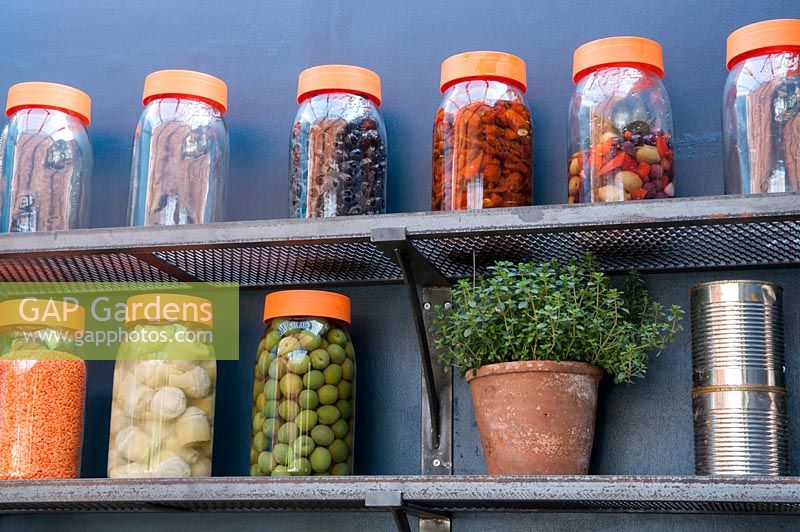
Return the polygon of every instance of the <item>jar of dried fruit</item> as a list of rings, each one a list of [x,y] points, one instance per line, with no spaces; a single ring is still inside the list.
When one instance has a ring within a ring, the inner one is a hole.
[[[217,366],[210,334],[213,321],[212,301],[194,296],[175,294],[142,294],[127,299],[126,318],[127,333],[120,345],[114,372],[108,463],[108,477],[113,478],[160,477],[203,477],[211,475],[211,466]]]
[[[800,191],[800,19],[780,19],[760,22],[743,27],[732,33],[727,39],[727,67],[729,71],[723,95],[723,133],[725,180],[725,191],[729,194],[752,194]]]
[[[664,72],[661,46],[652,40],[636,37],[611,37],[590,42],[579,47],[574,53],[573,80],[576,85],[569,109],[569,136],[568,187],[569,203],[602,202],[673,197],[675,193],[672,129],[672,114],[668,96],[661,79]]]
[[[143,100],[145,107],[135,130],[128,218],[131,226],[179,225],[222,221],[225,189],[229,159],[229,133],[224,117],[227,110],[227,86],[222,80],[204,73],[182,70],[165,70],[152,73],[145,78]]]
[[[440,87],[443,97],[435,119],[433,138],[433,171],[432,210],[457,210],[532,205],[532,118],[523,98],[526,88],[526,68],[523,59],[507,53],[481,51],[462,53],[449,58],[442,63]]]
[[[2,212],[0,227],[1,232],[32,232],[74,229],[87,226],[91,176],[93,163],[92,148],[87,128],[90,122],[91,98],[80,90],[60,84],[40,82],[24,82],[9,87],[6,110],[9,121],[0,137],[0,205]]]
[[[294,218],[308,218],[386,213],[386,133],[379,109],[381,102],[381,79],[376,73],[364,68],[345,65],[324,65],[307,69],[299,75],[297,100],[300,105],[292,130],[290,145],[290,216]]]
[[[79,476],[85,404],[86,374],[85,362],[76,355],[76,339],[84,331],[84,308],[72,303],[50,300],[27,298],[0,302],[0,479],[34,479],[75,478]]]

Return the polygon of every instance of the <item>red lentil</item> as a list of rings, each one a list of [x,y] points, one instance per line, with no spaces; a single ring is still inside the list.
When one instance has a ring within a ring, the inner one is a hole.
[[[85,362],[62,352],[47,352],[47,359],[42,360],[42,351],[14,352],[15,359],[0,360],[0,479],[25,479],[70,478],[78,477],[83,429],[84,403],[86,380]]]

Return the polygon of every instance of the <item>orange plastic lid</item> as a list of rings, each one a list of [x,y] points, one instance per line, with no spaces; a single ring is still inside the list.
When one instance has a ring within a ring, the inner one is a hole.
[[[83,332],[85,324],[85,312],[84,308],[74,303],[49,299],[24,298],[0,302],[0,327],[30,326],[32,327],[39,326]]]
[[[323,65],[309,68],[301,72],[298,79],[297,103],[309,96],[318,93],[337,90],[345,92],[351,92],[364,95],[372,99],[378,107],[381,103],[381,80],[378,74],[368,69],[360,67],[347,65]]]
[[[282,317],[303,316],[301,317],[311,316],[335,319],[345,322],[349,325],[351,318],[351,306],[350,299],[346,296],[332,292],[312,290],[289,290],[271,293],[266,296],[264,306],[264,314],[263,318],[265,323],[274,318]]]
[[[800,47],[800,19],[774,19],[751,24],[738,29],[729,35],[727,41],[726,66],[730,70],[740,57],[745,54],[762,49],[785,47]]]
[[[6,107],[6,115],[9,116],[21,108],[40,107],[58,109],[76,115],[88,126],[91,118],[91,99],[89,95],[78,89],[65,85],[46,82],[23,82],[11,86],[8,91]]]
[[[663,77],[664,73],[662,50],[661,46],[656,42],[647,38],[628,36],[620,36],[595,40],[582,45],[575,50],[573,58],[573,82],[576,83],[591,70],[601,66],[621,63],[646,65],[655,71],[659,77]]]
[[[166,322],[191,323],[212,327],[213,319],[213,310],[211,301],[200,297],[178,294],[140,294],[127,299],[126,324],[130,325],[139,322],[145,322],[162,323]]]
[[[146,105],[155,98],[170,95],[179,95],[193,97],[207,102],[215,106],[224,114],[227,110],[227,86],[224,81],[211,75],[199,72],[186,70],[163,70],[149,74],[145,79],[142,103]]]
[[[526,64],[520,57],[507,53],[492,51],[472,51],[451,56],[442,63],[441,70],[440,89],[443,93],[448,87],[459,81],[471,78],[497,78],[509,81],[518,86],[525,92],[527,88],[526,73]]]

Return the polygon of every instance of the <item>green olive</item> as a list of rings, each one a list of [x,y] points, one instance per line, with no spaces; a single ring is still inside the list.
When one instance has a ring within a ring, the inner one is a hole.
[[[331,471],[331,475],[336,476],[344,476],[350,474],[349,466],[345,463],[339,463],[333,466]]]
[[[264,347],[266,351],[270,352],[276,347],[277,347],[281,339],[281,335],[276,331],[271,331],[267,333],[267,334],[264,340]]]
[[[264,417],[274,417],[277,415],[279,402],[275,400],[267,400],[260,411]]]
[[[309,460],[312,468],[315,472],[320,473],[327,471],[331,465],[332,459],[330,452],[325,447],[316,447],[310,455]]]
[[[316,334],[310,331],[301,331],[299,339],[300,346],[308,351],[312,351],[317,349],[320,347],[322,339]]]
[[[355,365],[351,359],[347,359],[341,364],[342,370],[342,378],[349,381],[353,381],[355,374]]]
[[[258,411],[254,416],[252,420],[252,428],[254,432],[258,432],[262,431],[265,419],[265,415]]]
[[[298,397],[298,402],[303,409],[316,409],[319,404],[319,400],[317,392],[307,389],[301,392]]]
[[[327,340],[332,344],[337,344],[344,347],[348,341],[346,333],[340,329],[334,328],[329,331],[326,336]]]
[[[266,401],[266,397],[264,393],[263,392],[258,394],[255,401],[255,407],[257,411],[261,411]]]
[[[307,457],[313,451],[315,447],[315,443],[313,439],[306,435],[301,435],[295,439],[292,445],[292,449],[295,456],[300,456]]]
[[[337,387],[330,384],[326,384],[320,388],[317,392],[319,401],[322,405],[328,405],[335,404],[338,399],[338,391]]]
[[[276,380],[280,380],[285,374],[286,376],[287,370],[284,361],[281,359],[275,358],[270,364],[268,370],[269,377]]]
[[[288,455],[290,451],[289,445],[285,443],[279,443],[273,447],[272,455],[278,464],[286,465],[288,462]]]
[[[342,367],[338,364],[330,364],[323,372],[326,384],[337,385],[342,379]]]
[[[291,443],[299,436],[300,430],[294,422],[287,422],[282,425],[278,431],[277,436],[279,442],[284,443]]]
[[[352,392],[352,385],[350,381],[342,380],[337,386],[338,394],[341,399],[350,399]]]
[[[354,347],[352,343],[353,342],[348,341],[344,349],[347,357],[352,359],[353,357],[354,359]]]
[[[257,463],[258,459],[259,453],[255,448],[251,446],[250,451],[250,463],[251,465]]]
[[[296,402],[288,399],[281,402],[278,411],[280,415],[284,420],[289,421],[293,421],[301,411],[301,406]]]
[[[337,421],[341,415],[339,411],[336,406],[330,405],[326,405],[321,407],[317,411],[318,419],[319,423],[326,425],[331,425]]]
[[[319,370],[323,370],[327,367],[330,362],[330,356],[328,352],[324,349],[316,349],[310,353],[311,364],[314,369]]]
[[[261,376],[267,375],[269,367],[270,361],[267,351],[262,351],[258,356],[257,365],[257,369]]]
[[[259,431],[253,438],[253,445],[259,453],[268,450],[269,440],[263,432]]]
[[[298,339],[292,336],[288,336],[283,338],[280,342],[278,346],[278,355],[283,356],[300,349],[300,343]]]
[[[272,453],[266,451],[259,453],[258,460],[258,465],[262,474],[266,474],[270,473],[271,469],[276,465],[272,457]]]
[[[341,364],[346,358],[345,352],[343,348],[337,344],[330,344],[327,349],[329,355],[332,362],[337,364]]]
[[[349,455],[349,450],[345,442],[340,439],[336,439],[328,448],[329,451],[334,462],[339,463],[345,462]]]
[[[351,415],[352,411],[351,405],[349,401],[343,399],[336,402],[336,406],[340,413],[342,419],[349,419]]]
[[[302,391],[303,387],[302,378],[298,375],[290,373],[283,376],[280,381],[280,390],[283,395],[290,398],[294,398]]]
[[[262,476],[262,474],[258,463],[251,465],[249,475],[254,477],[257,476]]]
[[[288,359],[286,365],[288,370],[295,374],[302,375],[308,372],[311,368],[310,360],[304,351],[296,351],[288,355]]]
[[[344,439],[347,435],[349,431],[349,425],[344,419],[340,419],[334,423],[331,427],[332,431],[334,434],[335,438]]]
[[[277,465],[272,471],[271,476],[291,476],[291,474],[288,469],[285,465]]]
[[[311,472],[311,466],[310,462],[307,458],[303,457],[296,458],[289,464],[288,469],[294,476],[300,476],[309,475]]]
[[[317,445],[325,447],[329,445],[334,441],[335,437],[334,432],[331,427],[325,425],[317,424],[311,431],[311,436],[314,441]]]
[[[318,422],[318,413],[313,410],[304,410],[296,417],[295,421],[301,432],[306,433],[313,429],[313,428]]]
[[[353,435],[352,431],[345,436],[344,440],[350,451],[352,452],[353,446]]]
[[[330,344],[327,340],[323,338],[320,347],[322,349],[327,349]]]
[[[324,376],[322,372],[317,370],[312,370],[305,374],[302,380],[305,387],[315,391],[324,385]]]
[[[272,439],[277,433],[281,426],[281,420],[274,418],[267,418],[264,423],[262,431],[268,438]]]
[[[264,396],[268,399],[280,399],[279,381],[274,379],[270,379],[265,382],[263,386],[263,392]]]

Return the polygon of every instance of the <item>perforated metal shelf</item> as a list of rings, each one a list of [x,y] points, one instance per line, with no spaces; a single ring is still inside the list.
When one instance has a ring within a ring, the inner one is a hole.
[[[404,227],[412,245],[447,278],[453,279],[479,273],[496,260],[521,260],[566,259],[592,251],[607,271],[621,271],[636,267],[644,272],[800,265],[800,193],[747,197],[731,196],[572,206],[548,206],[445,213],[421,213],[315,220],[281,220],[221,223],[196,226],[96,229],[62,232],[0,235],[0,281],[117,281],[160,282],[174,280],[224,281],[237,282],[246,287],[361,284],[402,282],[401,270],[370,240],[373,229]]]
[[[593,511],[624,513],[650,512],[663,513],[747,513],[800,515],[800,479],[787,477],[624,477],[602,476],[567,477],[383,476],[379,477],[299,478],[233,478],[130,480],[95,479],[5,482],[0,490],[0,513],[203,511],[289,511],[293,510],[372,511],[403,511],[419,515],[440,515],[458,512]]]

